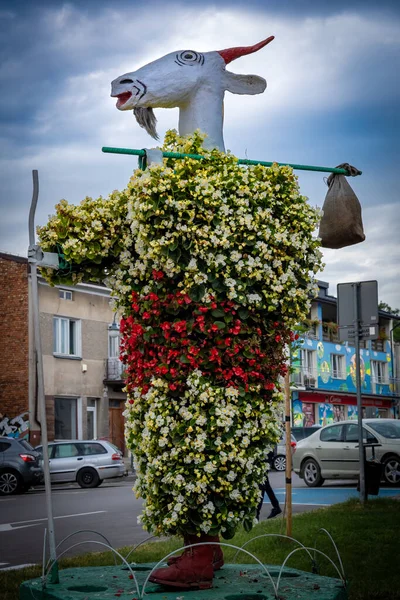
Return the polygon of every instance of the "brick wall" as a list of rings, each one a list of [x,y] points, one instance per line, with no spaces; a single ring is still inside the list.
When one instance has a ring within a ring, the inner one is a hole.
[[[28,410],[28,384],[29,376],[28,357],[29,353],[28,338],[28,270],[27,259],[11,255],[0,253],[0,415],[7,415],[10,419]]]

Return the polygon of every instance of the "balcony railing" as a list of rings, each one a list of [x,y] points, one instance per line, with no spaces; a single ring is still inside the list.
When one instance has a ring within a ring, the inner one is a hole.
[[[121,381],[123,378],[124,366],[122,362],[117,358],[110,358],[106,360],[106,379],[112,381]]]
[[[302,367],[295,367],[296,371],[292,373],[291,382],[296,385],[301,386],[308,388],[316,388],[318,385],[318,376],[317,369]]]

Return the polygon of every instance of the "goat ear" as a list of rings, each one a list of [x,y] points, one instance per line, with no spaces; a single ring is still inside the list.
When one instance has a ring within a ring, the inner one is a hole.
[[[241,75],[232,73],[228,71],[225,71],[225,78],[224,82],[226,91],[236,94],[242,94],[252,95],[259,94],[265,91],[267,84],[266,80],[261,77],[254,75]]]

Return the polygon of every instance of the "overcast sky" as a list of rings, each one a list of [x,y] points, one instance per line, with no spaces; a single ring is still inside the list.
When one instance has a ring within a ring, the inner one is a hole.
[[[137,162],[136,158],[101,153],[101,146],[141,148],[154,146],[153,140],[138,125],[130,112],[118,112],[110,95],[110,80],[170,52],[187,49],[207,51],[255,43],[273,34],[277,38],[263,50],[232,62],[227,69],[237,73],[255,73],[268,81],[266,93],[256,96],[225,95],[225,146],[240,158],[330,166],[348,162],[363,171],[363,176],[349,180],[362,205],[366,242],[343,249],[324,251],[326,266],[318,278],[330,282],[330,293],[336,295],[337,282],[378,280],[380,300],[400,309],[400,207],[399,190],[400,2],[280,0],[218,0],[156,2],[85,0],[71,2],[2,0],[0,12],[1,92],[0,105],[1,188],[0,251],[26,256],[28,241],[28,216],[32,193],[32,169],[39,170],[40,192],[36,223],[43,225],[61,197],[75,204],[86,196],[106,196],[115,189],[124,189]],[[322,206],[327,189],[323,174],[299,172],[300,187],[312,205]],[[157,109],[158,131],[162,139],[166,130],[178,126],[178,110]]]

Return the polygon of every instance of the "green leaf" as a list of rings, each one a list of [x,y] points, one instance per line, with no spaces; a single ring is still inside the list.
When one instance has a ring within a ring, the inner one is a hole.
[[[241,308],[238,310],[238,314],[239,316],[242,320],[246,320],[249,316],[249,311],[245,308]]]
[[[216,309],[211,312],[212,316],[216,318],[223,317],[225,316],[225,312],[223,310],[219,309]]]
[[[186,356],[182,354],[179,359],[181,363],[188,364],[190,364],[190,362]]]
[[[218,328],[220,330],[225,329],[226,325],[224,322],[220,321],[215,321],[214,323]]]
[[[243,526],[246,532],[250,532],[253,527],[252,521],[248,519],[245,519],[243,522]]]
[[[221,534],[224,539],[231,539],[234,537],[235,533],[235,528],[230,528],[226,527],[228,528],[223,532]]]
[[[169,249],[171,252],[176,250],[178,248],[179,244],[179,242],[175,240],[176,241],[172,242],[169,246]]]
[[[193,286],[189,292],[188,293],[189,296],[193,301],[198,302],[204,297],[206,290],[205,286],[202,284],[194,286]]]
[[[216,291],[222,292],[225,290],[225,286],[222,282],[217,279],[212,282],[212,288]]]

